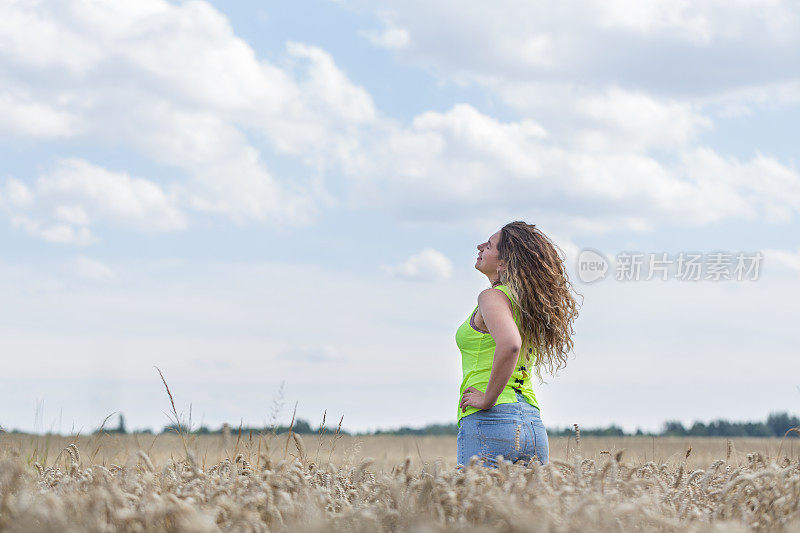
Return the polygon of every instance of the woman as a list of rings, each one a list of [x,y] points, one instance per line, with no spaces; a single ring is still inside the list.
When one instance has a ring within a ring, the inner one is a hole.
[[[495,467],[498,454],[513,462],[520,460],[526,463],[535,457],[542,464],[548,463],[549,443],[531,383],[532,373],[542,382],[542,368],[553,374],[566,364],[567,355],[572,349],[572,323],[578,315],[576,302],[569,289],[571,285],[555,245],[535,226],[519,221],[508,224],[477,247],[479,252],[475,267],[489,279],[492,286],[479,294],[477,307],[456,332],[456,342],[461,352],[463,377],[458,417],[458,464],[466,465],[474,454],[487,466]]]

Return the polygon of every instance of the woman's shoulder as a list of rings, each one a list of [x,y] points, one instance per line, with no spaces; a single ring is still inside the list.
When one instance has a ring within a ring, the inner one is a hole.
[[[492,287],[492,288],[501,290],[502,291],[506,294],[508,295],[509,293],[509,289],[506,285],[502,284],[500,284]]]
[[[482,291],[479,295],[479,302],[481,297],[485,297],[493,293],[496,293],[493,289],[497,289],[501,292],[504,293],[507,298],[511,301],[511,303],[515,305],[515,303],[509,289],[506,285],[496,285],[486,289]]]
[[[514,300],[511,294],[510,289],[505,285],[501,284],[493,287],[491,288],[496,289],[502,291],[514,304]]]
[[[485,303],[487,298],[491,299],[498,298],[498,303],[500,298],[502,298],[510,303],[513,317],[519,327],[519,308],[506,285],[497,285],[492,287],[491,287],[484,290],[480,293],[478,298],[479,308],[483,305],[481,300],[483,299]],[[506,296],[504,297],[499,294],[501,292]]]
[[[511,293],[509,288],[506,285],[500,284],[484,290],[479,297],[479,306],[480,302],[481,295],[486,294],[488,295],[492,293],[496,294],[499,296],[498,292],[502,292],[510,303],[513,314],[515,321],[519,321],[519,314],[520,310],[519,307]],[[497,289],[498,291],[493,290]]]

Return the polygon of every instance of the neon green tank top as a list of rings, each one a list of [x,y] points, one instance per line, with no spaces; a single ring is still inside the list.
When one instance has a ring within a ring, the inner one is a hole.
[[[496,344],[490,333],[483,333],[475,329],[470,323],[479,306],[477,306],[457,330],[455,338],[462,357],[462,370],[463,378],[459,395],[459,401],[466,388],[473,387],[485,393],[490,378]],[[509,382],[499,396],[495,404],[512,403],[517,401],[516,392],[520,393],[532,406],[539,407],[532,388],[530,369],[534,363],[536,354],[530,349],[528,355],[521,353]],[[502,291],[511,301],[515,323],[519,326],[519,308],[510,295],[508,288],[503,284],[493,287]],[[461,418],[480,410],[471,406],[464,411],[459,406],[457,420],[459,428]]]

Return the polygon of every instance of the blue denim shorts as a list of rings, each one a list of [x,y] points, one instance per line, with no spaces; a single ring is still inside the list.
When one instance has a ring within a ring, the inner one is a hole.
[[[518,461],[528,464],[535,455],[540,464],[547,464],[549,457],[549,446],[547,434],[538,409],[527,402],[521,394],[517,393],[517,402],[500,404],[488,409],[475,412],[462,418],[457,438],[457,464],[467,466],[472,456],[478,456],[484,466],[497,467],[496,457],[501,454],[505,460],[513,463]]]

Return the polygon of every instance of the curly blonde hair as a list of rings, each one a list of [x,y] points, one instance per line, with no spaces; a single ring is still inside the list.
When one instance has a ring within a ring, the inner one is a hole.
[[[563,263],[562,252],[552,241],[533,224],[517,221],[505,225],[501,230],[498,245],[498,257],[505,265],[493,286],[501,284],[506,285],[519,309],[519,327],[522,340],[522,351],[528,364],[532,355],[534,360],[532,367],[533,373],[542,381],[542,369],[553,375],[567,364],[567,357],[574,345],[571,337],[574,333],[572,323],[578,316],[578,305],[570,290],[572,286]],[[583,304],[583,295],[576,292],[580,297]]]

